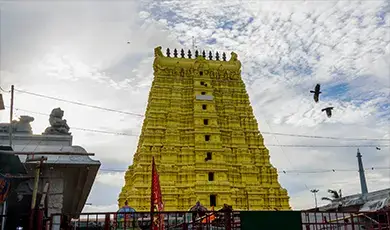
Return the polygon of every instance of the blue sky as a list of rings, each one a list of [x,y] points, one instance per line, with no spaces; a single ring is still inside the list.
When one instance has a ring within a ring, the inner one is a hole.
[[[389,130],[390,54],[390,22],[389,1],[205,1],[149,1],[64,2],[58,3],[37,2],[1,3],[1,48],[0,85],[4,88],[9,88],[11,84],[20,89],[120,110],[143,114],[152,80],[153,49],[160,44],[164,48],[191,49],[192,37],[196,38],[196,46],[202,49],[229,53],[234,50],[242,63],[242,74],[261,131],[344,137],[390,138]],[[116,200],[123,184],[124,169],[130,164],[139,137],[110,135],[72,130],[75,144],[85,147],[88,151],[96,153],[96,159],[101,160],[103,169],[116,169],[116,171],[100,171],[89,199],[93,206],[86,206],[86,210],[108,211],[116,209]],[[65,117],[71,127],[77,127],[139,134],[142,123],[141,118],[87,108],[17,93],[15,97],[15,107],[45,113],[58,106],[65,110]],[[271,161],[279,170],[301,169],[356,168],[356,148],[291,148],[269,146]],[[279,182],[288,190],[293,208],[304,208],[313,206],[313,198],[307,188],[319,188],[321,197],[325,195],[328,188],[343,189],[345,195],[359,192],[358,176],[356,172],[341,172],[330,174],[279,174]],[[386,144],[381,142],[326,140],[264,135],[266,145],[287,144],[337,145],[342,144]],[[366,167],[390,165],[389,148],[383,147],[380,152],[372,148],[361,148]],[[384,188],[390,181],[390,171],[374,171],[367,172],[369,190]],[[41,133],[48,124],[48,117],[30,114],[34,116],[33,128],[36,133]],[[323,87],[320,103],[314,104],[309,92],[317,82]],[[321,110],[325,106],[335,106],[333,117],[329,120]],[[6,121],[9,115],[7,111],[0,113],[1,120]],[[16,116],[27,114],[16,110]],[[9,95],[4,95],[6,101]]]

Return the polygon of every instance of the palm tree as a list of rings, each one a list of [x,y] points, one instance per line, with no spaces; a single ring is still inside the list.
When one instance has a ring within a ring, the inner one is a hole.
[[[333,201],[342,197],[341,189],[337,192],[336,190],[328,189],[328,193],[330,194],[330,197],[322,197],[321,200]]]

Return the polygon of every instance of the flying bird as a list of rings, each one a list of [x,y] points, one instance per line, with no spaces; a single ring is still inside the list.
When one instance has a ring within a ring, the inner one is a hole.
[[[130,44],[130,41],[128,41],[127,44]]]
[[[376,150],[381,150],[381,148],[380,147],[376,147]]]
[[[323,111],[321,112],[326,111],[327,116],[330,118],[332,115],[332,113],[333,107],[328,107],[326,108],[325,108],[320,111]]]
[[[312,90],[311,89],[310,93],[314,93],[314,101],[317,103],[319,100],[319,94],[321,94],[320,89],[320,84],[317,84],[315,87],[314,91]]]

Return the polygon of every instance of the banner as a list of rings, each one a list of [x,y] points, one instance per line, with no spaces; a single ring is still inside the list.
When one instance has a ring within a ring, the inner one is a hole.
[[[154,157],[153,156],[152,165],[152,174],[151,195],[151,212],[153,220],[152,223],[152,230],[164,230],[164,218],[163,214],[155,213],[156,212],[160,212],[164,210],[164,205],[163,207],[161,188],[159,180],[159,175],[158,175],[155,163]]]
[[[4,202],[6,199],[8,195],[8,193],[10,189],[11,183],[10,185],[10,180],[7,178],[1,175],[0,176],[0,204]]]

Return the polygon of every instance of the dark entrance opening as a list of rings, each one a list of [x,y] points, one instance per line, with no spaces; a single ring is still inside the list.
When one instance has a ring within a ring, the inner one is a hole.
[[[208,175],[208,180],[210,181],[214,181],[214,173],[213,172],[209,172]]]
[[[210,195],[210,206],[211,206],[215,207],[216,205],[216,195]]]

